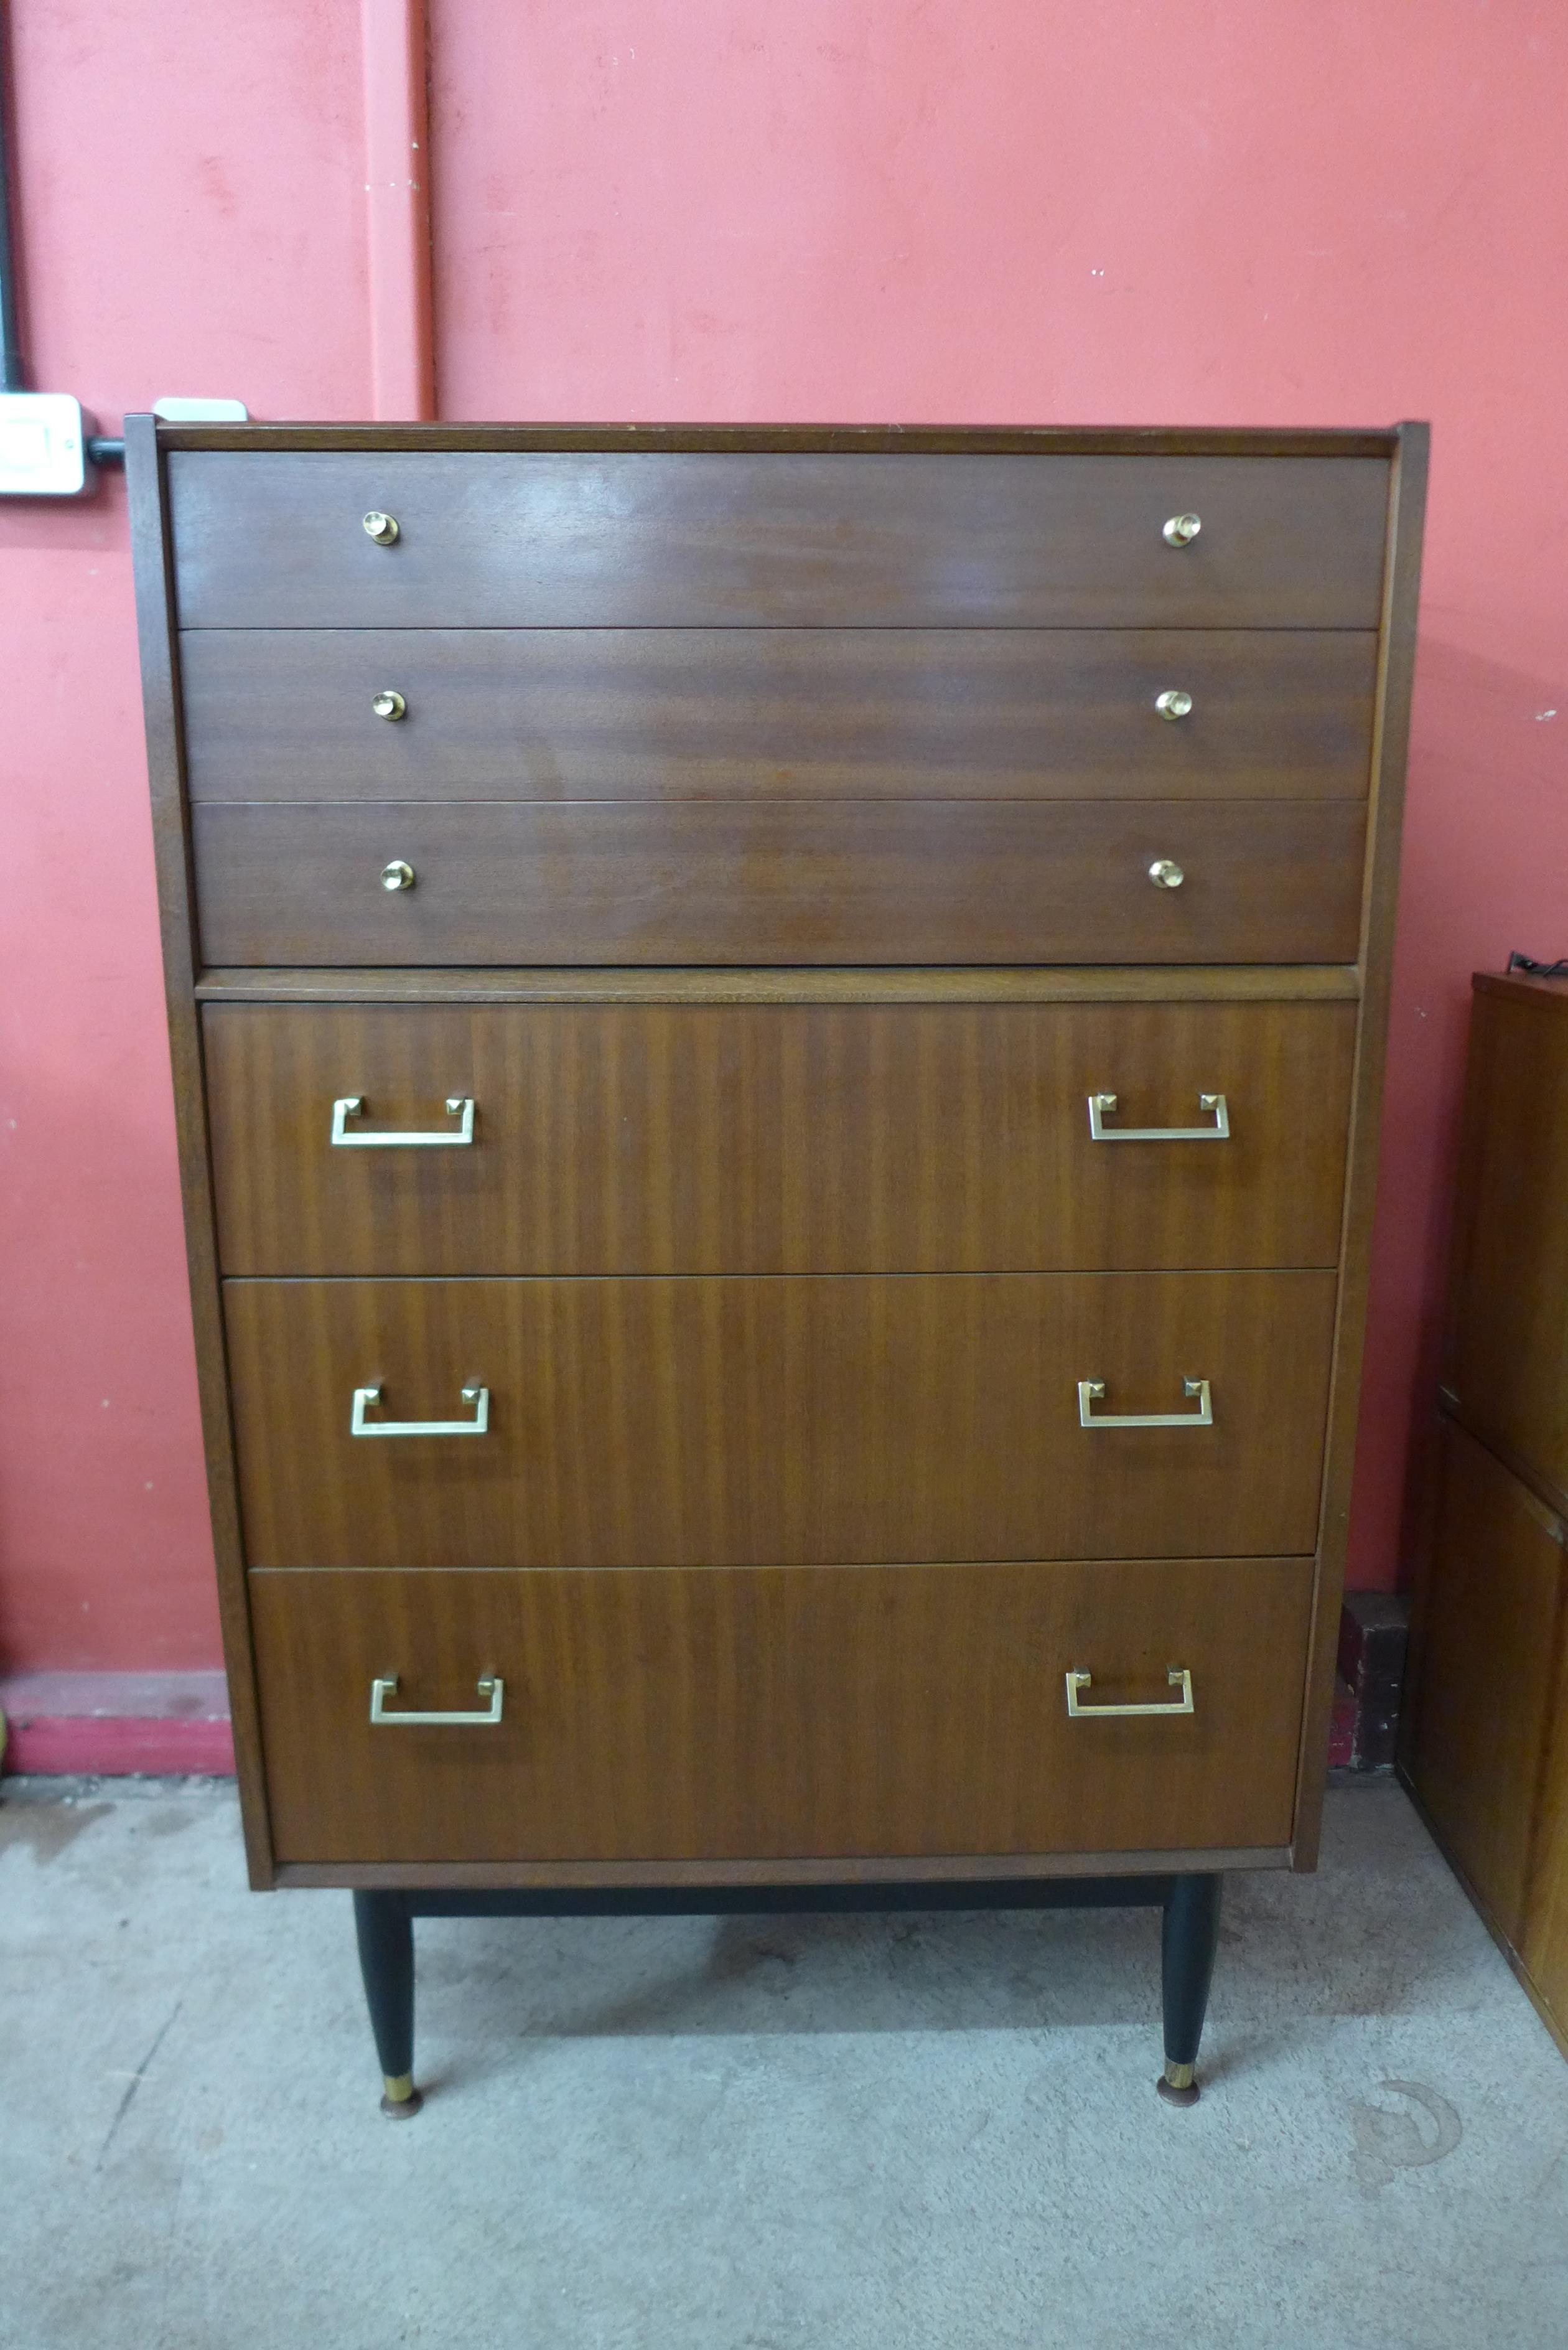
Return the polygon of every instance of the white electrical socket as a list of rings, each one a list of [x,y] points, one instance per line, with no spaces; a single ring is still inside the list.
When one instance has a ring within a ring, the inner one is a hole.
[[[93,480],[85,448],[88,426],[78,401],[71,395],[36,392],[0,392],[0,495],[69,497],[82,495]]]

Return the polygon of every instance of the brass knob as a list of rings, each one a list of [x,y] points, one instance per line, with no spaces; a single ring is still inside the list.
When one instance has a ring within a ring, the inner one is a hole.
[[[1175,722],[1189,716],[1193,707],[1192,696],[1186,690],[1163,691],[1157,696],[1155,708],[1166,721]],[[396,712],[380,712],[384,715],[391,714],[401,715],[400,710]]]
[[[395,859],[389,862],[382,869],[380,877],[382,887],[389,892],[411,889],[415,885],[416,875],[410,865],[402,859]]]
[[[388,721],[399,721],[406,716],[407,703],[401,693],[392,689],[383,689],[373,696],[371,707],[378,718]],[[1161,707],[1166,699],[1170,697],[1161,697]]]
[[[1185,875],[1179,865],[1169,859],[1160,858],[1152,863],[1148,869],[1149,878],[1156,886],[1167,889],[1176,889],[1183,885]]]
[[[389,514],[373,509],[363,516],[363,527],[367,535],[378,545],[389,546],[395,543],[400,536],[400,526],[396,519]],[[1168,536],[1171,526],[1168,525]]]
[[[1185,546],[1197,537],[1201,528],[1200,517],[1191,512],[1172,516],[1164,524],[1162,536],[1167,544],[1176,547]]]

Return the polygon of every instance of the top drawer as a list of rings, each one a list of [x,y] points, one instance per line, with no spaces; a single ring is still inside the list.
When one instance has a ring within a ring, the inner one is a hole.
[[[846,627],[1227,626],[1370,629],[1379,622],[1388,465],[1384,458],[735,452],[182,452],[167,461],[180,620],[184,627]],[[1202,527],[1185,546],[1166,543],[1168,519],[1197,515]],[[377,545],[363,526],[368,512],[395,518],[396,540]]]

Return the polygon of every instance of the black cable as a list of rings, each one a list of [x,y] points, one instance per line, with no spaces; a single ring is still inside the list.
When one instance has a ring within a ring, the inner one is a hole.
[[[1521,972],[1528,975],[1544,978],[1556,978],[1568,977],[1568,958],[1560,959],[1549,964],[1535,960],[1515,950],[1511,953],[1507,968],[1508,972]]]
[[[16,261],[12,225],[12,195],[9,156],[9,30],[0,0],[0,391],[21,391],[26,386],[17,321]]]

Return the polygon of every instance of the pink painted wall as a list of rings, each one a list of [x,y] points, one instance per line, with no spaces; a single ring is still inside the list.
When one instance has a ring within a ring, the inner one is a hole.
[[[200,1668],[219,1655],[176,1177],[122,478],[87,506],[0,501],[0,603],[5,681],[0,781],[0,1666]],[[34,385],[77,393],[107,430],[164,393],[234,394],[261,413],[354,417],[366,406],[362,130],[357,10],[298,0],[231,10],[187,0],[12,0],[25,345]]]
[[[1568,182],[1559,161],[1568,106],[1568,16],[1522,0],[1280,0],[1266,9],[1231,0],[685,0],[680,8],[596,0],[431,0],[438,380],[443,416],[1361,423],[1428,415],[1436,425],[1433,499],[1367,1393],[1355,1513],[1353,1581],[1395,1580],[1414,1410],[1426,1408],[1469,971],[1509,951],[1568,951],[1568,530],[1561,419],[1568,410]],[[13,765],[4,797],[4,1311],[10,1331],[0,1363],[0,1635],[13,1661],[53,1665],[207,1663],[214,1651],[166,1087],[121,507],[118,488],[93,513],[0,512],[0,591],[22,646],[7,688]],[[233,392],[268,416],[349,416],[368,402],[356,0],[275,0],[263,12],[21,0],[16,13],[34,379],[116,412],[166,390]]]

